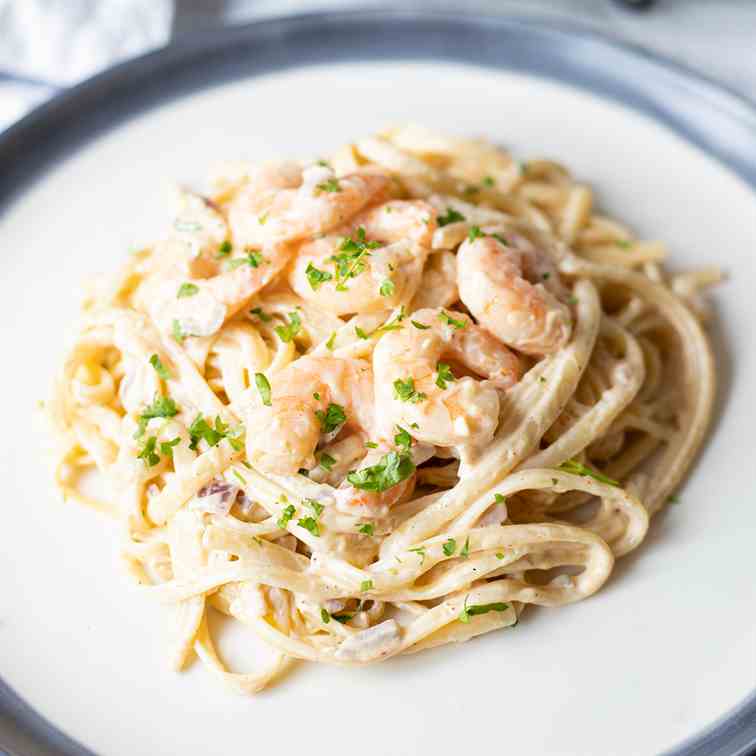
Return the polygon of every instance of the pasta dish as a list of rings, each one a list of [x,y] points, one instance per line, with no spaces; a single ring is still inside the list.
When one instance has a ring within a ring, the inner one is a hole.
[[[636,239],[626,226],[596,211],[591,190],[554,161],[520,161],[486,141],[445,136],[411,125],[392,128],[317,160],[225,164],[216,171],[205,194],[181,189],[177,214],[160,240],[131,254],[118,274],[96,279],[86,292],[80,323],[46,408],[56,432],[56,481],[64,495],[112,513],[121,521],[123,564],[142,590],[174,608],[176,632],[170,659],[178,670],[197,657],[236,690],[255,693],[281,676],[294,659],[359,666],[515,626],[528,604],[557,607],[589,597],[607,582],[616,559],[640,546],[652,516],[668,501],[696,454],[709,422],[715,386],[711,353],[702,325],[709,312],[701,290],[720,279],[717,268],[672,273],[664,269],[664,244]],[[237,619],[274,651],[253,673],[231,671],[217,651],[207,618],[215,610]]]

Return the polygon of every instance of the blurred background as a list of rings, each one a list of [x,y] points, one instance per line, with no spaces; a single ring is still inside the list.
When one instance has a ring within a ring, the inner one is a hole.
[[[268,17],[307,12],[381,8],[387,4],[356,0],[0,0],[0,132],[33,107],[63,89],[117,62],[178,40],[184,35]],[[427,0],[392,4],[403,9],[445,11],[451,13],[514,13],[572,19],[678,60],[756,100],[756,0]]]

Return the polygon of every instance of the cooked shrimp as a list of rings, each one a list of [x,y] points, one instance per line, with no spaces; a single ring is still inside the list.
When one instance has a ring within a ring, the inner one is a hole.
[[[314,453],[321,439],[329,438],[344,428],[363,433],[367,441],[373,429],[374,418],[372,369],[369,363],[358,359],[344,359],[332,357],[302,357],[271,378],[270,404],[266,406],[261,395],[252,389],[245,415],[247,434],[246,448],[248,460],[266,471],[281,474],[294,474],[301,468],[313,467],[316,463]]]
[[[377,413],[377,419],[385,437],[395,424],[410,429],[413,436],[421,441],[439,446],[457,448],[463,457],[471,456],[491,439],[498,423],[499,397],[497,389],[506,389],[519,380],[522,370],[519,359],[500,342],[462,313],[437,309],[427,309],[414,312],[410,321],[402,329],[385,334],[377,344],[373,356]],[[469,376],[454,377],[451,366],[443,362],[443,358],[459,364],[473,373],[484,376],[487,381]]]
[[[393,308],[409,301],[418,288],[436,224],[434,208],[422,201],[391,201],[369,209],[357,215],[341,233],[308,242],[300,247],[288,280],[292,287],[301,297],[317,304],[323,309],[338,315],[360,312],[374,312]]]
[[[298,185],[284,188],[261,187],[255,181],[239,193],[229,207],[229,221],[235,243],[242,245],[262,246],[269,243],[299,240],[311,235],[329,231],[347,222],[371,201],[375,201],[389,185],[388,176],[372,173],[355,173],[337,178],[331,169],[319,166],[311,166],[303,171]]]
[[[458,281],[460,298],[480,324],[504,343],[524,353],[542,355],[556,351],[565,345],[571,333],[572,319],[569,308],[554,295],[561,290],[557,269],[545,254],[519,235],[510,234],[503,243],[504,236],[485,236],[465,241],[458,251]]]
[[[222,259],[207,260],[204,267],[205,277],[197,278],[187,274],[182,276],[180,268],[174,268],[170,278],[158,282],[150,290],[150,295],[147,299],[150,314],[160,329],[167,333],[179,331],[183,336],[209,336],[217,332],[226,321],[245,306],[251,298],[273,279],[286,265],[292,253],[292,247],[282,244],[273,244],[261,250],[246,249],[244,254]]]

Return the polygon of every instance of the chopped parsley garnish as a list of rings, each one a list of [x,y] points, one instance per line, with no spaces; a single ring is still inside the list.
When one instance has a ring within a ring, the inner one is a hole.
[[[465,189],[463,193],[466,196],[470,196],[475,194],[479,192],[480,191],[480,187],[473,185],[468,185]]]
[[[149,420],[153,418],[168,418],[173,417],[178,414],[178,408],[174,400],[169,397],[156,396],[152,404],[146,407],[140,415],[138,421],[138,429],[134,437],[139,438],[143,435]]]
[[[469,536],[468,536],[460,552],[460,556],[466,559],[469,555]]]
[[[569,304],[574,305],[578,304],[579,303],[579,299],[575,296],[574,295],[570,295],[567,300]]]
[[[330,163],[324,159],[320,159],[316,161],[316,165],[323,167],[330,168]]]
[[[161,379],[166,380],[171,379],[172,375],[168,368],[164,365],[157,354],[153,354],[149,359],[149,361],[152,366]]]
[[[196,295],[199,291],[199,287],[192,283],[187,282],[180,285],[177,294],[177,298],[183,298],[190,297]]]
[[[403,402],[418,403],[428,398],[425,393],[416,391],[414,382],[414,378],[411,376],[405,380],[397,379],[393,382],[394,394],[395,398]]]
[[[242,485],[246,485],[247,483],[246,479],[236,470],[232,470],[233,475],[237,478],[241,484]]]
[[[417,553],[421,558],[421,565],[424,560],[426,555],[426,551],[425,547],[415,547],[417,548],[412,548],[408,550],[413,553]]]
[[[620,240],[617,240],[616,243],[617,246],[623,249],[629,249],[633,246],[634,242],[630,240],[624,239]]]
[[[268,213],[266,212],[261,214],[260,214],[257,219],[259,224],[264,226],[268,219]]]
[[[542,275],[542,279],[544,280],[548,280],[550,277],[550,272],[544,272]]]
[[[320,535],[320,531],[318,523],[316,519],[312,517],[308,516],[300,519],[297,521],[297,525],[309,531],[313,535],[317,537],[321,536]]]
[[[452,556],[456,549],[456,541],[454,538],[450,538],[442,545],[443,553],[447,556]]]
[[[387,332],[400,329],[402,328],[401,322],[405,319],[405,310],[404,305],[402,305],[399,312],[396,317],[387,323],[380,327],[374,332],[378,333]]]
[[[315,516],[318,517],[321,515],[324,510],[324,505],[323,505],[315,499],[309,498],[304,499],[304,503],[308,505],[315,512]]]
[[[336,272],[336,290],[343,291],[347,289],[345,282],[349,279],[357,276],[364,272],[366,265],[365,257],[370,255],[369,251],[381,246],[379,241],[366,241],[366,229],[361,225],[357,230],[356,239],[345,237],[339,247],[339,253],[331,257],[330,261],[334,263]]]
[[[410,477],[415,471],[415,466],[408,452],[400,452],[392,451],[381,457],[377,464],[354,471],[348,472],[347,481],[356,488],[367,491],[380,493],[389,489]]]
[[[437,221],[439,226],[442,227],[449,224],[466,220],[465,216],[454,209],[448,206],[445,215],[438,216]]]
[[[361,339],[366,340],[370,338],[370,335],[366,333],[363,329],[358,326],[355,326],[355,332],[357,336]]]
[[[615,486],[619,486],[618,482],[601,473],[590,468],[580,463],[573,459],[570,459],[560,464],[559,469],[575,475],[592,477],[600,482]]]
[[[333,276],[330,272],[325,271],[315,268],[310,261],[307,266],[305,273],[311,287],[315,291],[325,282],[332,280]]]
[[[411,320],[411,324],[416,328],[420,330],[426,330],[430,328],[432,326],[427,325],[415,320]]]
[[[363,534],[370,536],[374,536],[374,525],[371,523],[366,523],[359,526],[358,531]]]
[[[313,392],[312,396],[316,401],[320,401],[321,399],[319,392]]]
[[[472,616],[485,614],[492,611],[503,612],[509,609],[509,604],[502,602],[493,602],[495,603],[476,605],[465,605],[459,616],[459,621],[467,624]]]
[[[218,252],[218,257],[226,257],[231,253],[232,249],[232,245],[230,241],[226,240],[219,245]]]
[[[325,181],[320,183],[316,187],[315,195],[325,192],[332,193],[340,192],[341,188],[338,180],[334,178],[330,178]]]
[[[463,320],[456,320],[446,313],[443,309],[438,316],[440,320],[448,325],[451,325],[455,330],[459,330],[465,328],[467,322]]]
[[[373,449],[378,448],[378,444],[377,443],[368,441],[369,442],[365,442],[365,447]]]
[[[241,442],[239,438],[243,431],[242,427],[231,428],[221,420],[220,416],[216,416],[214,426],[210,424],[199,414],[193,421],[189,428],[190,441],[190,449],[196,450],[201,440],[206,441],[209,446],[213,447],[220,443],[221,440],[227,439],[234,450],[239,451],[241,448]]]
[[[276,524],[281,529],[286,529],[288,524],[294,516],[296,512],[294,505],[288,504],[282,511],[280,516]]]
[[[386,279],[382,283],[379,289],[380,295],[384,297],[389,297],[394,295],[395,291],[395,285],[392,280]]]
[[[304,468],[299,468],[298,470],[298,474],[303,476],[305,477],[309,477],[310,472],[308,469]]]
[[[288,317],[290,321],[284,326],[276,326],[275,331],[284,343],[290,343],[301,330],[301,316],[296,312],[291,312]]]
[[[318,458],[318,463],[320,467],[327,471],[331,471],[337,460],[326,452],[323,452]]]
[[[271,386],[266,376],[262,373],[257,372],[254,376],[255,383],[262,401],[265,406],[271,406]]]
[[[253,268],[258,268],[264,259],[260,250],[250,249],[246,249],[247,254],[243,257],[233,259],[228,262],[228,266],[230,270],[234,270],[239,267],[246,264]]]
[[[472,242],[479,238],[483,238],[485,235],[477,225],[473,225],[470,229],[468,233],[468,238],[470,242]]]
[[[666,502],[668,504],[674,504],[679,503],[679,498],[677,495],[673,494],[673,495],[668,496]]]
[[[489,188],[494,186],[495,184],[495,180],[490,176],[485,176],[482,180],[482,185]]]
[[[177,437],[169,441],[160,443],[160,451],[164,456],[173,457],[173,447],[177,446],[180,442],[180,437]]]
[[[180,323],[178,319],[173,319],[172,324],[172,334],[174,338],[177,342],[182,343],[188,334],[184,333]]]
[[[505,559],[505,555],[503,553],[499,552],[498,551],[495,555],[497,559],[501,560]]]
[[[361,582],[361,584],[360,588],[361,592],[365,592],[370,590],[374,588],[374,584],[372,580],[366,580]]]
[[[347,417],[342,406],[334,403],[329,403],[326,410],[317,410],[315,414],[321,425],[322,432],[326,434],[330,433],[346,422]]]
[[[491,233],[490,236],[495,239],[503,245],[506,246],[510,246],[510,245],[506,238],[501,235],[497,233]]]
[[[329,338],[326,343],[326,347],[329,351],[333,351],[335,343],[336,335],[336,331],[332,332]]]
[[[435,382],[437,386],[443,390],[447,388],[447,382],[453,382],[456,380],[451,370],[450,365],[442,362],[437,362],[437,377]]]
[[[394,436],[394,440],[396,445],[405,449],[405,450],[409,450],[411,446],[412,442],[412,438],[409,432],[399,426],[397,426],[398,433]]]
[[[506,497],[501,494],[497,493],[495,493],[494,498],[496,504],[502,504],[506,503]]]
[[[547,381],[547,380],[544,376],[540,376],[538,380],[539,380],[540,383],[546,383]]]
[[[324,624],[328,624],[330,622],[331,618],[330,614],[328,613],[326,609],[322,608],[321,607],[320,613],[321,619]]]
[[[147,467],[151,467],[157,465],[160,461],[160,457],[156,451],[157,438],[155,436],[151,436],[146,440],[142,449],[137,456],[138,459],[142,459]]]
[[[254,314],[263,322],[271,322],[272,317],[263,311],[261,307],[258,306],[250,310],[250,314]]]

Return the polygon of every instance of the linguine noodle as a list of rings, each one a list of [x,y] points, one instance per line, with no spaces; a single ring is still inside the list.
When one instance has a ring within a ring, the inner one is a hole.
[[[716,268],[673,275],[663,268],[664,244],[636,239],[624,225],[597,212],[591,190],[553,161],[518,162],[490,143],[443,136],[409,125],[349,144],[318,164],[226,165],[216,174],[207,197],[182,191],[178,217],[164,239],[133,254],[118,274],[93,285],[84,300],[82,320],[47,407],[58,441],[55,477],[62,494],[111,513],[122,522],[124,564],[142,590],[177,608],[171,663],[179,670],[195,656],[222,680],[240,692],[255,693],[280,677],[294,659],[351,665],[366,664],[514,626],[528,604],[559,607],[598,592],[611,573],[615,559],[640,546],[651,516],[664,505],[690,466],[707,430],[715,387],[711,353],[702,325],[709,313],[700,292],[720,279]],[[491,267],[473,271],[474,251],[495,260],[536,260],[544,272],[504,293],[533,292],[525,318],[497,323],[481,302]],[[268,666],[252,674],[233,674],[216,652],[207,615],[214,610],[231,615],[276,652]],[[88,472],[104,477],[109,494],[92,495]],[[524,334],[544,305],[548,311],[533,338]],[[431,371],[427,382],[414,368],[426,351]],[[448,409],[454,422],[433,424]],[[312,448],[297,448],[312,430]]]

